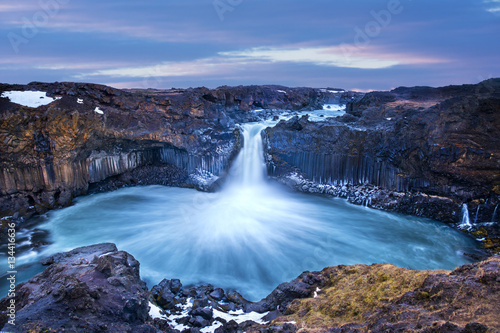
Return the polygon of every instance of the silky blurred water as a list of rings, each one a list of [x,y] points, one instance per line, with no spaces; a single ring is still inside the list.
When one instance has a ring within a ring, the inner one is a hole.
[[[199,283],[210,283],[223,288],[234,288],[251,300],[257,300],[269,294],[279,283],[290,280],[306,270],[319,270],[327,266],[342,264],[366,264],[386,262],[413,269],[451,269],[471,261],[461,253],[474,251],[477,246],[476,242],[444,224],[420,218],[388,213],[349,204],[344,200],[327,198],[290,192],[265,180],[260,133],[263,125],[244,125],[245,147],[235,162],[225,188],[219,193],[204,193],[189,189],[154,186],[126,188],[112,192],[78,198],[74,206],[49,213],[46,221],[37,227],[40,231],[47,230],[50,244],[38,252],[26,251],[23,258],[18,258],[18,264],[34,263],[47,255],[81,246],[104,242],[115,242],[120,250],[128,251],[140,261],[142,277],[150,287],[166,278],[180,278],[184,285]],[[42,269],[35,265],[25,270],[32,273]]]

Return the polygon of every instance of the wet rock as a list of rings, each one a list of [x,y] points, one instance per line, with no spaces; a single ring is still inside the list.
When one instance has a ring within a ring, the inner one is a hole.
[[[313,291],[312,285],[296,280],[292,280],[291,282],[283,283],[278,286],[267,298],[266,296],[266,302],[269,306],[269,310],[274,308],[283,309],[287,308],[290,303],[295,299],[305,298],[310,296]]]
[[[189,314],[192,316],[199,316],[203,318],[204,319],[209,321],[213,319],[213,310],[210,308],[194,308]]]
[[[228,301],[229,302],[234,304],[239,308],[244,305],[249,303],[242,295],[237,292],[233,290],[234,291],[230,291],[226,292],[226,297]]]
[[[210,299],[205,295],[203,295],[193,301],[193,309],[202,308],[204,308],[210,305],[211,304]]]
[[[294,333],[298,331],[297,327],[294,325],[290,323],[285,323],[285,324],[274,326],[272,326],[260,329],[259,332],[264,333]]]
[[[215,333],[238,333],[243,331],[239,331],[238,323],[237,323],[233,320],[231,320],[215,330]]]
[[[175,295],[168,289],[164,289],[161,293],[157,298],[156,300],[157,304],[163,308],[163,309],[168,310],[175,308],[176,304]]]
[[[211,323],[210,321],[200,316],[194,316],[192,317],[191,317],[188,323],[193,327],[198,327],[200,328],[205,327],[210,325]]]
[[[176,308],[177,304],[182,303],[183,300],[181,298],[184,294],[183,295],[182,285],[179,279],[173,279],[171,280],[167,279],[163,279],[159,284],[154,286],[151,290],[151,299],[161,307],[166,310],[171,310]]]
[[[177,294],[181,291],[182,287],[182,284],[180,280],[178,279],[172,279],[170,283],[170,291],[171,289],[172,293]]]
[[[464,328],[463,333],[485,333],[488,331],[488,327],[485,325],[479,323],[473,322],[475,323],[468,323]]]
[[[218,301],[222,300],[225,296],[224,290],[220,288],[216,288],[214,291],[209,294],[209,296]]]

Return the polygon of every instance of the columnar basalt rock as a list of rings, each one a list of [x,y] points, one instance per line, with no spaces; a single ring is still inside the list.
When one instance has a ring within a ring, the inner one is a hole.
[[[264,137],[269,173],[279,180],[305,192],[326,192],[347,198],[354,203],[457,223],[463,218],[460,212],[463,203],[468,204],[474,215],[471,219],[476,222],[492,222],[495,208],[500,201],[500,79],[492,79],[476,85],[453,86],[440,88],[417,87],[411,88],[399,88],[389,92],[372,92],[347,104],[347,114],[321,123],[308,121],[305,117],[291,119],[265,131]]]
[[[47,105],[33,108],[12,103],[8,98],[0,98],[0,216],[17,214],[24,215],[40,213],[52,208],[68,205],[74,197],[87,193],[90,184],[93,189],[108,189],[120,184],[128,184],[123,179],[129,177],[129,183],[148,184],[164,184],[195,187],[206,190],[226,171],[242,144],[234,123],[260,119],[250,110],[265,108],[292,109],[296,110],[318,108],[326,101],[343,97],[309,88],[289,88],[269,86],[223,87],[212,90],[204,88],[160,91],[152,90],[133,90],[125,91],[94,84],[62,83],[32,83],[25,86],[0,84],[0,92],[39,90],[59,99]],[[137,169],[164,168],[168,165],[169,170],[156,178],[141,178],[144,172],[133,172]],[[279,92],[280,88],[288,90],[286,94]],[[121,176],[120,182],[113,180]]]
[[[479,84],[436,88],[423,87],[399,88],[392,91],[363,94],[348,92],[332,93],[329,89],[291,88],[279,86],[252,86],[159,90],[120,90],[93,84],[63,83],[32,83],[28,85],[0,85],[0,92],[14,90],[39,90],[59,99],[47,105],[31,108],[12,103],[6,97],[0,99],[0,216],[27,216],[70,204],[73,197],[96,191],[104,191],[132,184],[161,184],[194,187],[203,190],[212,190],[218,187],[231,162],[243,144],[236,124],[270,117],[282,110],[314,110],[327,103],[347,103],[345,116],[314,123],[304,118],[295,118],[268,129],[263,133],[269,174],[273,177],[301,191],[318,193],[323,192],[347,198],[351,202],[376,208],[422,216],[452,223],[460,223],[462,205],[467,204],[471,222],[495,224],[480,225],[479,240],[483,234],[499,234],[500,155],[500,79],[490,79]]]

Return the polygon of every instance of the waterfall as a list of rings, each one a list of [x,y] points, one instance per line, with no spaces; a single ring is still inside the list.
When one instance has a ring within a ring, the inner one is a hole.
[[[495,222],[495,218],[497,213],[498,203],[495,207],[492,217],[492,220],[490,221]]]
[[[260,123],[256,124],[242,124],[242,134],[244,138],[244,145],[232,166],[229,177],[227,187],[234,189],[236,188],[243,189],[262,187],[265,183],[266,167],[264,159],[263,144],[261,134],[261,132],[266,126]]]
[[[469,214],[468,207],[466,203],[464,203],[462,207],[462,221],[460,225],[459,226],[460,229],[464,229],[468,230],[472,229],[472,224],[470,223],[470,219]]]
[[[477,224],[478,217],[480,208],[480,204],[478,204],[475,216],[474,223]]]
[[[267,295],[280,283],[291,280],[304,271],[320,270],[325,267],[348,263],[362,263],[385,262],[421,269],[450,269],[471,261],[461,255],[459,250],[477,246],[476,242],[452,229],[428,220],[359,208],[341,200],[335,200],[286,191],[280,186],[266,181],[261,131],[267,124],[246,124],[241,126],[244,145],[231,167],[225,184],[221,191],[211,193],[195,191],[191,189],[162,186],[130,187],[111,192],[82,197],[71,207],[51,212],[44,224],[36,227],[48,232],[52,241],[39,256],[23,256],[19,264],[38,262],[40,258],[75,247],[104,242],[115,242],[119,248],[131,252],[141,263],[141,275],[151,286],[166,278],[179,278],[187,285],[206,283],[237,290],[251,300],[258,300]],[[112,171],[127,166],[126,162],[135,163],[135,158],[105,158],[95,158],[95,178],[100,177],[102,170]],[[164,151],[163,157],[188,165],[192,162],[184,151]],[[7,264],[7,258],[0,252],[0,270]],[[9,286],[0,283],[0,292]],[[142,161],[138,154],[136,162]],[[372,198],[366,198],[369,205]]]

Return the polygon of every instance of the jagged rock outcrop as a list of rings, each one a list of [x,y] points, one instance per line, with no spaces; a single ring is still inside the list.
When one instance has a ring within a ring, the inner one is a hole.
[[[239,133],[235,128],[235,122],[259,119],[257,114],[248,111],[258,108],[312,109],[333,98],[341,99],[340,95],[307,88],[290,88],[267,86],[235,87],[223,87],[212,90],[204,88],[162,91],[150,90],[137,90],[125,91],[94,84],[64,83],[32,83],[27,86],[0,84],[0,92],[37,90],[47,92],[48,96],[61,98],[49,104],[33,108],[12,103],[8,98],[0,98],[0,210],[0,216],[16,214],[26,215],[69,204],[73,197],[87,193],[90,183],[93,190],[104,190],[125,184],[163,184],[189,186],[208,190],[218,177],[223,175],[241,145]],[[343,98],[350,97],[347,92]]]
[[[500,216],[493,216],[500,199],[500,79],[492,79],[476,85],[453,86],[440,88],[419,87],[395,89],[389,92],[372,92],[347,104],[347,115],[319,123],[297,118],[291,119],[265,131],[266,150],[268,154],[269,173],[300,190],[315,192],[328,192],[349,198],[353,202],[383,209],[432,218],[447,222],[459,222],[462,218],[461,209],[463,203],[468,203],[473,222],[499,222]],[[318,188],[307,184],[307,180],[317,184],[329,185]]]
[[[295,332],[302,329],[318,332],[370,332],[393,331],[424,332],[495,332],[500,330],[500,256],[492,257],[484,261],[462,266],[452,271],[414,271],[386,264],[339,266],[326,268],[319,272],[305,272],[292,281],[281,284],[268,296],[259,302],[249,302],[235,291],[223,290],[207,284],[184,287],[178,279],[163,280],[149,292],[139,276],[139,263],[127,252],[117,250],[115,244],[99,244],[57,254],[45,260],[46,270],[18,286],[15,297],[0,299],[0,327],[9,332],[73,331],[80,332],[170,332],[209,330],[221,333],[236,332]],[[8,309],[12,298],[16,302],[15,326],[8,324]]]
[[[149,293],[145,283],[139,279],[139,264],[130,253],[117,250],[116,245],[108,243],[79,248],[69,252],[56,254],[43,262],[49,266],[45,271],[32,278],[27,282],[18,284],[15,297],[0,300],[2,311],[0,315],[0,325],[5,332],[59,332],[63,331],[72,332],[154,332],[159,331],[152,325],[149,315]],[[6,310],[11,303],[11,299],[15,300],[16,313],[10,317]]]

